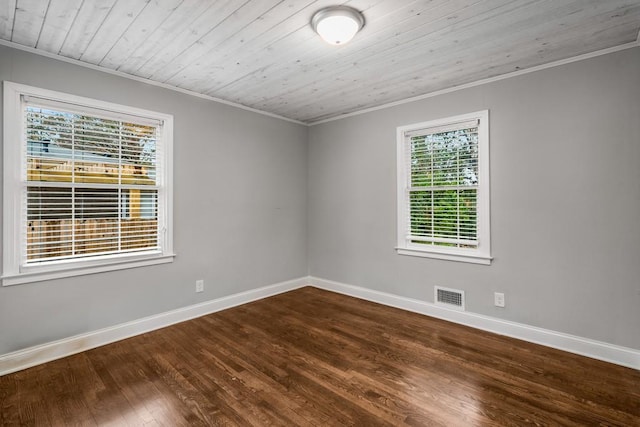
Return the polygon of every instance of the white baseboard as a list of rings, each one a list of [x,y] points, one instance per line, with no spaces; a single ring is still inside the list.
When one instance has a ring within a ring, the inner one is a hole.
[[[0,356],[0,376],[75,354],[124,339],[212,313],[310,285],[319,288],[461,324],[475,328],[523,340],[632,368],[640,370],[640,350],[624,347],[482,315],[449,309],[422,301],[360,287],[313,277],[306,277],[280,283],[228,296],[151,316],[125,323],[6,354]]]
[[[260,288],[177,309],[125,323],[79,335],[9,353],[0,356],[0,376],[88,350],[107,344],[178,323],[250,302],[299,288],[308,285],[308,278],[300,278]]]
[[[453,310],[422,301],[369,289],[309,276],[309,283],[315,287],[398,308],[430,316],[479,329],[573,353],[608,362],[635,369],[640,370],[640,350],[620,346],[563,333],[464,311]]]

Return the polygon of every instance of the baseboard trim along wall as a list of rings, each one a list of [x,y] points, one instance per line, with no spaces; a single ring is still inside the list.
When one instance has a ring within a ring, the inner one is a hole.
[[[464,311],[455,310],[418,300],[356,286],[309,276],[309,283],[314,287],[405,310],[422,314],[479,329],[561,350],[580,355],[640,370],[640,350],[633,349],[528,325]]]
[[[28,348],[0,356],[0,376],[21,370],[78,353],[111,343],[219,311],[289,291],[308,285],[308,278],[304,277],[231,295],[147,317],[129,322]]]
[[[314,277],[304,277],[227,296],[83,334],[28,348],[0,356],[0,376],[21,370],[165,327],[188,320],[306,286],[310,286],[449,321],[478,329],[503,335],[612,363],[640,370],[640,350],[623,347],[589,339],[478,314],[450,309],[422,301],[356,286]]]

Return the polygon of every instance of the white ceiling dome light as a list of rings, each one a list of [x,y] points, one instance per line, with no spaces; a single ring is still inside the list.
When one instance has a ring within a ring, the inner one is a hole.
[[[312,28],[328,43],[334,45],[341,45],[349,42],[364,25],[364,17],[358,10],[345,6],[331,6],[320,10],[314,14],[311,23]]]

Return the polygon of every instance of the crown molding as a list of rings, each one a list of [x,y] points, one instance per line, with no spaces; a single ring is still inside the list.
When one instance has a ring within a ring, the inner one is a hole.
[[[309,122],[307,126],[313,126],[364,114],[418,101],[429,98],[490,83],[515,77],[584,60],[636,47],[640,47],[640,31],[637,40],[632,42],[568,58],[496,76],[432,92],[368,108],[313,122]]]
[[[494,82],[576,62],[640,46],[640,31],[636,40],[632,42],[540,65],[481,80],[428,93],[368,108],[313,122],[304,122],[215,97],[164,83],[133,75],[119,71],[69,58],[4,40],[0,40],[0,45],[53,59],[136,81],[219,103],[244,110],[308,127],[360,115],[418,101],[429,98]]]
[[[293,123],[308,126],[307,123],[265,111],[222,99],[164,83],[122,72],[97,65],[91,64],[71,58],[66,57],[8,41],[0,39],[0,45],[60,61],[117,76],[174,91],[244,110]]]

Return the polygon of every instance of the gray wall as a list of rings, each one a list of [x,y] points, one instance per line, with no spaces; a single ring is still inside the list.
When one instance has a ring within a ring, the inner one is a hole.
[[[308,248],[310,275],[432,302],[434,284],[466,290],[466,310],[638,349],[640,347],[640,48],[624,51],[311,127],[309,133]],[[491,213],[493,265],[487,266],[397,255],[394,250],[396,239],[396,204],[395,127],[485,109],[490,109]],[[493,291],[506,293],[506,307],[502,309],[493,306]]]
[[[0,354],[124,322],[188,305],[307,275],[306,252],[307,128],[303,126],[47,58],[0,46],[0,80],[6,80],[172,114],[174,118],[174,239],[177,258],[169,264],[0,288]],[[196,279],[205,279],[205,292],[199,295],[194,292]]]

